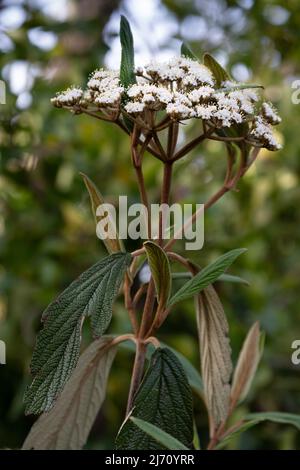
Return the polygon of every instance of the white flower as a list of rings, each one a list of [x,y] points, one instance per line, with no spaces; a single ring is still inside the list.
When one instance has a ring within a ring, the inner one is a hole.
[[[259,116],[255,118],[253,128],[251,132],[251,135],[255,137],[260,144],[270,150],[278,150],[282,147],[278,144],[273,134],[272,129],[269,123],[266,121],[260,116]]]
[[[128,113],[133,114],[139,114],[143,112],[145,108],[145,104],[140,102],[129,102],[125,105],[125,109]]]
[[[197,106],[196,107],[196,116],[199,118],[206,120],[208,120],[212,118],[215,111],[216,111],[217,107],[214,105],[199,105]]]
[[[276,111],[270,103],[264,102],[262,105],[262,114],[268,123],[272,124],[273,125],[279,124],[281,122],[281,118],[279,116]]]
[[[51,102],[56,106],[60,107],[65,106],[73,106],[78,104],[83,94],[83,92],[81,88],[77,88],[73,87],[75,88],[70,88],[60,93],[54,98],[52,98]]]

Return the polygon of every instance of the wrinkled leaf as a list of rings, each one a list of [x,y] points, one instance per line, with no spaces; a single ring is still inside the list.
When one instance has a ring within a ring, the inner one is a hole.
[[[166,449],[173,450],[189,450],[187,447],[175,438],[161,429],[148,422],[137,418],[131,417],[130,420],[139,428],[159,443],[163,445]]]
[[[231,402],[235,404],[243,400],[247,396],[257,369],[258,364],[260,360],[262,352],[260,346],[260,342],[261,334],[259,324],[257,321],[249,331],[249,332],[243,344],[234,373],[231,391]]]
[[[151,241],[146,241],[144,245],[146,252],[150,269],[154,282],[157,294],[158,308],[160,311],[164,309],[168,301],[170,295],[171,287],[171,273],[169,261],[167,256],[164,250],[155,243]]]
[[[203,62],[205,66],[209,68],[215,78],[216,84],[219,88],[221,86],[223,82],[230,81],[231,79],[229,75],[226,71],[209,53],[205,53],[203,57]]]
[[[44,325],[38,336],[31,364],[31,371],[34,376],[32,384],[27,390],[25,394],[26,413],[32,413],[36,414],[50,410],[55,400],[70,376],[78,361],[81,337],[81,327],[84,316],[91,315],[92,330],[95,336],[101,336],[107,328],[111,320],[112,310],[112,304],[117,293],[124,274],[131,261],[131,254],[121,252],[110,255],[92,266],[80,276],[54,301],[50,304],[44,312],[42,318]]]
[[[116,346],[111,346],[113,337],[102,337],[91,344],[80,357],[77,367],[73,372],[62,393],[53,407],[50,411],[40,416],[33,426],[23,445],[24,450],[34,449],[37,450],[75,450],[80,449],[85,445],[90,431],[105,397],[107,381],[110,369],[117,350]]]
[[[166,432],[184,444],[188,448],[192,446],[193,436],[192,393],[187,378],[181,364],[173,353],[166,348],[158,348],[151,358],[151,362],[136,396],[131,414],[131,416],[141,419],[150,423]],[[160,444],[141,430],[136,427],[128,418],[123,424],[117,437],[116,444],[116,449],[131,450],[154,450],[166,448]]]
[[[182,354],[178,351],[164,343],[160,341],[161,347],[170,349],[171,352],[177,357],[181,364],[187,376],[189,383],[191,387],[198,395],[202,397],[203,391],[203,385],[201,377],[198,371],[190,361]],[[131,341],[125,341],[121,343],[120,347],[132,351],[130,352],[135,352],[136,348],[135,344]],[[151,345],[149,345],[146,355],[147,359],[151,358],[152,352],[153,354],[153,349]]]
[[[97,208],[101,205],[106,204],[100,192],[97,187],[94,183],[88,176],[83,173],[80,173],[83,179],[89,194],[91,202],[93,215],[94,215],[96,224],[102,220],[104,216],[100,217],[99,215],[96,215]],[[108,231],[116,235],[116,239],[103,237],[102,240],[107,250],[110,254],[115,252],[124,251],[123,245],[121,241],[118,237],[116,225],[114,219],[111,214],[108,213],[108,215],[106,218],[110,227]]]
[[[222,422],[226,419],[229,411],[230,389],[229,381],[232,373],[231,350],[228,335],[229,329],[227,319],[221,303],[217,294],[213,287],[209,286],[198,296],[196,301],[197,311],[197,322],[198,326],[200,350],[202,377],[206,404],[208,409],[211,423],[211,432]]]
[[[220,257],[215,261],[203,269],[191,279],[184,284],[171,298],[168,303],[168,307],[180,301],[184,300],[193,296],[197,294],[202,290],[217,280],[226,270],[234,261],[237,257],[246,251],[246,249],[235,249],[225,254]]]

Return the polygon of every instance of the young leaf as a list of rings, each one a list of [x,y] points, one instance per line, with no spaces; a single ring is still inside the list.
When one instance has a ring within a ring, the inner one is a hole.
[[[169,350],[165,348],[159,348],[153,355],[148,369],[141,385],[136,395],[131,415],[148,422],[166,432],[178,440],[187,447],[191,448],[193,437],[192,393],[184,371],[180,363],[174,354]],[[156,450],[165,448],[165,446],[157,442],[135,426],[128,418],[123,424],[118,434],[116,441],[116,448],[123,450]]]
[[[89,177],[83,173],[80,173],[83,179],[90,196],[92,211],[94,215],[96,224],[101,221],[104,217],[97,216],[96,213],[97,209],[100,205],[105,204],[105,202],[100,192],[97,187]],[[111,254],[115,252],[124,251],[123,245],[121,241],[118,237],[115,222],[112,216],[108,212],[108,223],[110,226],[110,231],[116,235],[116,239],[110,238],[104,238],[102,239],[107,251]]]
[[[121,54],[120,79],[121,84],[126,88],[132,84],[136,83],[136,79],[134,71],[134,49],[133,38],[131,30],[130,25],[127,19],[122,14],[120,24],[120,39],[122,51]]]
[[[205,66],[209,68],[215,78],[216,84],[219,88],[223,82],[230,81],[231,79],[229,75],[226,71],[209,53],[205,53],[203,57],[203,62]]]
[[[247,415],[244,419],[248,421],[252,421],[253,420],[257,422],[268,421],[270,421],[278,423],[289,424],[295,427],[299,430],[300,430],[300,415],[292,414],[293,413],[277,412],[260,412],[258,413],[252,413]]]
[[[235,249],[225,254],[220,257],[215,261],[206,267],[191,279],[185,283],[169,301],[167,306],[170,306],[180,301],[184,300],[197,294],[209,285],[216,281],[226,270],[234,261],[237,257],[246,251],[246,249]]]
[[[78,361],[81,336],[81,327],[84,316],[91,315],[92,321],[92,328],[95,336],[101,336],[105,331],[110,323],[112,312],[112,304],[117,293],[124,274],[131,261],[131,254],[119,252],[108,256],[91,267],[80,276],[53,302],[45,310],[42,317],[45,326],[38,335],[36,345],[31,364],[31,370],[34,377],[32,384],[27,390],[25,394],[26,413],[38,414],[44,411],[49,411],[58,395],[62,390]]]
[[[212,424],[211,431],[226,419],[229,410],[230,388],[229,382],[232,371],[231,352],[228,335],[229,330],[227,320],[221,303],[217,294],[212,286],[208,286],[197,298],[197,319],[199,338],[202,376],[204,387],[205,398],[210,418]]]
[[[233,380],[231,391],[231,402],[235,404],[243,400],[247,395],[251,386],[261,355],[260,340],[261,334],[258,321],[256,322],[249,331],[241,350],[235,370]]]
[[[113,338],[108,336],[95,341],[88,347],[80,357],[77,367],[73,372],[62,393],[49,413],[42,414],[35,423],[32,428],[23,445],[23,450],[80,450],[86,443],[89,433],[105,397],[107,381],[110,369],[116,353],[117,347],[111,345]]]
[[[222,274],[218,279],[218,281],[228,282],[245,284],[245,285],[249,286],[250,285],[248,281],[238,276],[227,274]]]
[[[199,61],[198,60],[198,59],[187,44],[183,42],[181,46],[181,56],[189,58],[193,60]]]
[[[159,443],[163,445],[166,449],[173,450],[189,450],[187,447],[175,438],[161,429],[154,425],[138,418],[131,417],[130,420],[139,428]]]
[[[144,245],[146,252],[150,269],[155,285],[157,294],[158,306],[159,311],[164,310],[169,298],[171,289],[171,273],[169,261],[167,256],[164,250],[155,243],[151,241],[146,241]]]

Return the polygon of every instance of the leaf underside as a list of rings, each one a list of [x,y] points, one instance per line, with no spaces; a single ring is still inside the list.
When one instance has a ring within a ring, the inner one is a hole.
[[[50,412],[42,414],[35,423],[32,428],[23,445],[23,450],[80,450],[85,444],[92,426],[105,397],[107,380],[110,369],[117,350],[116,346],[111,345],[113,338],[109,337],[103,337],[93,342],[84,352],[80,357],[78,364],[61,394]]]
[[[232,373],[231,350],[228,337],[229,327],[223,307],[217,294],[213,287],[209,286],[197,297],[197,320],[199,336],[202,377],[206,404],[214,428],[220,424],[228,415],[230,395],[230,388],[229,381]]]
[[[180,363],[174,354],[169,350],[165,348],[161,348],[156,350],[151,359],[151,362],[136,396],[131,414],[133,416],[148,422],[161,429],[180,441],[185,446],[191,448],[193,436],[192,395],[188,381],[184,371]],[[128,419],[124,423],[120,430],[116,440],[116,448],[122,450],[154,450],[165,449],[165,447],[139,429]]]
[[[32,384],[27,390],[25,394],[26,413],[38,414],[44,411],[49,411],[71,374],[77,363],[80,351],[81,333],[81,327],[84,316],[91,315],[91,320],[94,337],[101,336],[110,324],[112,313],[112,304],[117,293],[124,274],[131,261],[131,254],[121,252],[110,255],[92,266],[80,276],[53,302],[47,308],[44,312],[42,318],[44,325],[38,336],[31,364],[31,370],[34,377]]]

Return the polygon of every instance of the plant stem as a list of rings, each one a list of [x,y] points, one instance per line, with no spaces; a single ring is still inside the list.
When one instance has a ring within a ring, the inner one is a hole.
[[[139,387],[143,374],[147,345],[142,341],[136,341],[136,351],[131,380],[127,404],[126,416],[131,411],[136,393]]]
[[[147,212],[145,215],[145,219],[147,226],[147,235],[148,239],[151,238],[151,212],[145,185],[144,178],[141,166],[139,165],[140,166],[135,166],[140,195],[141,200]]]
[[[161,200],[162,210],[160,211],[159,218],[159,245],[162,245],[163,238],[165,227],[165,217],[166,209],[165,205],[169,203],[171,185],[172,175],[172,163],[171,163],[167,161],[164,165],[164,170],[162,187],[161,192]]]

